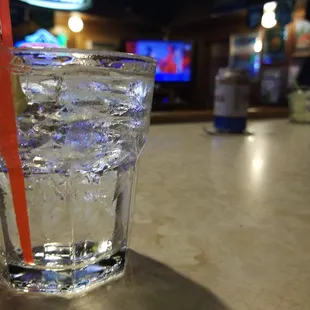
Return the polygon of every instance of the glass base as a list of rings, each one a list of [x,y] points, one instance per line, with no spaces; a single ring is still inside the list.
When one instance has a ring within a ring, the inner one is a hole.
[[[126,251],[121,251],[108,258],[103,259],[93,264],[82,267],[84,268],[72,269],[53,270],[24,267],[8,264],[9,279],[10,283],[15,289],[27,292],[40,292],[50,294],[72,294],[87,290],[120,277],[124,274]]]
[[[240,134],[245,132],[247,125],[247,121],[246,117],[233,117],[215,116],[214,119],[214,126],[218,133],[238,133]]]

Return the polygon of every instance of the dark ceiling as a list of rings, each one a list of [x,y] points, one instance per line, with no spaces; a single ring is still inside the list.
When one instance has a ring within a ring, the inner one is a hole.
[[[146,0],[94,0],[94,5],[90,12],[95,14],[104,16],[112,14],[117,16],[118,13],[123,16],[124,13],[127,13],[128,15],[133,14],[139,17],[152,23],[161,24],[167,24],[181,11],[188,1],[166,0],[156,0],[152,1]]]
[[[104,17],[123,18],[121,19],[131,18],[158,25],[163,26],[176,22],[181,23],[189,19],[193,20],[209,18],[212,11],[212,6],[216,10],[212,13],[221,12],[229,13],[235,9],[241,9],[254,4],[263,4],[268,0],[182,0],[110,0],[93,0],[93,7],[86,12]],[[10,0],[11,4],[19,6],[29,6],[18,0]],[[291,2],[296,0],[278,0],[278,2]]]
[[[103,17],[126,18],[134,17],[153,24],[163,25],[162,26],[169,24],[175,17],[179,16],[181,12],[187,12],[188,8],[192,8],[202,3],[204,7],[211,7],[212,0],[151,0],[93,0],[93,7],[85,12],[95,14]],[[36,7],[30,6],[18,0],[10,0],[12,7],[29,7],[33,9],[39,9]]]
[[[92,9],[88,11],[97,15],[106,16],[111,15],[117,17],[117,15],[124,16],[132,14],[151,23],[164,26],[174,22],[176,20],[180,22],[189,18],[193,20],[197,19],[208,18],[212,15],[227,14],[230,12],[239,10],[258,5],[262,5],[270,0],[182,0],[102,0],[93,0],[94,4]],[[277,0],[278,3],[293,3],[297,0]],[[302,1],[310,1],[308,0],[299,0]]]

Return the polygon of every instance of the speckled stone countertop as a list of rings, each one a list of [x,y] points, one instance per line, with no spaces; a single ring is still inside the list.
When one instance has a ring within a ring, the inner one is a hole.
[[[249,128],[253,135],[243,136],[211,136],[206,134],[202,128],[211,124],[193,124],[152,126],[149,141],[140,162],[140,172],[130,246],[135,252],[131,251],[126,275],[123,279],[100,288],[74,300],[38,297],[30,295],[17,295],[5,289],[0,290],[0,310],[85,310],[231,310],[310,310],[310,185],[310,127],[290,124],[283,120],[251,122]]]
[[[150,140],[141,160],[139,181],[131,246],[139,252],[165,263],[195,282],[210,290],[227,305],[228,309],[245,310],[310,310],[310,130],[309,126],[291,124],[284,120],[250,122],[249,129],[254,134],[250,136],[210,136],[204,133],[203,128],[212,124],[194,124],[155,126],[151,128]]]

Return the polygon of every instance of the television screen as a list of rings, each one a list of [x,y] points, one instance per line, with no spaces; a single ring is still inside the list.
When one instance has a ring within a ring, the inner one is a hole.
[[[191,79],[192,48],[191,44],[187,42],[167,41],[134,41],[126,43],[126,52],[155,58],[157,61],[156,76],[155,78],[156,82],[189,82]]]

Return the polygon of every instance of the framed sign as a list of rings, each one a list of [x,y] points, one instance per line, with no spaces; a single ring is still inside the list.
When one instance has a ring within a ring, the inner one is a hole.
[[[235,35],[231,36],[230,41],[230,64],[232,67],[245,69],[246,68],[247,68],[251,57],[254,53],[254,47],[257,36],[258,38],[258,33],[251,33],[253,34],[239,35]]]
[[[264,57],[264,63],[272,63],[278,61],[282,61],[284,60],[286,55],[285,52],[286,45],[285,36],[285,27],[278,27],[276,28],[268,29],[266,32],[265,40]]]
[[[295,55],[293,56],[302,56],[300,57],[306,56],[310,54],[310,21],[301,19],[296,21],[295,28],[296,38]]]
[[[260,37],[258,32],[242,35],[235,35],[231,36],[230,41],[230,67],[237,69],[242,69],[247,70],[249,74],[252,78],[256,77],[260,69],[260,53],[255,53],[255,43]]]
[[[261,84],[261,99],[262,103],[267,104],[277,104],[280,98],[281,86],[281,69],[279,68],[265,68],[265,70],[263,70]]]
[[[19,0],[28,4],[32,5],[46,8],[58,10],[85,10],[91,7],[92,5],[92,0]]]

